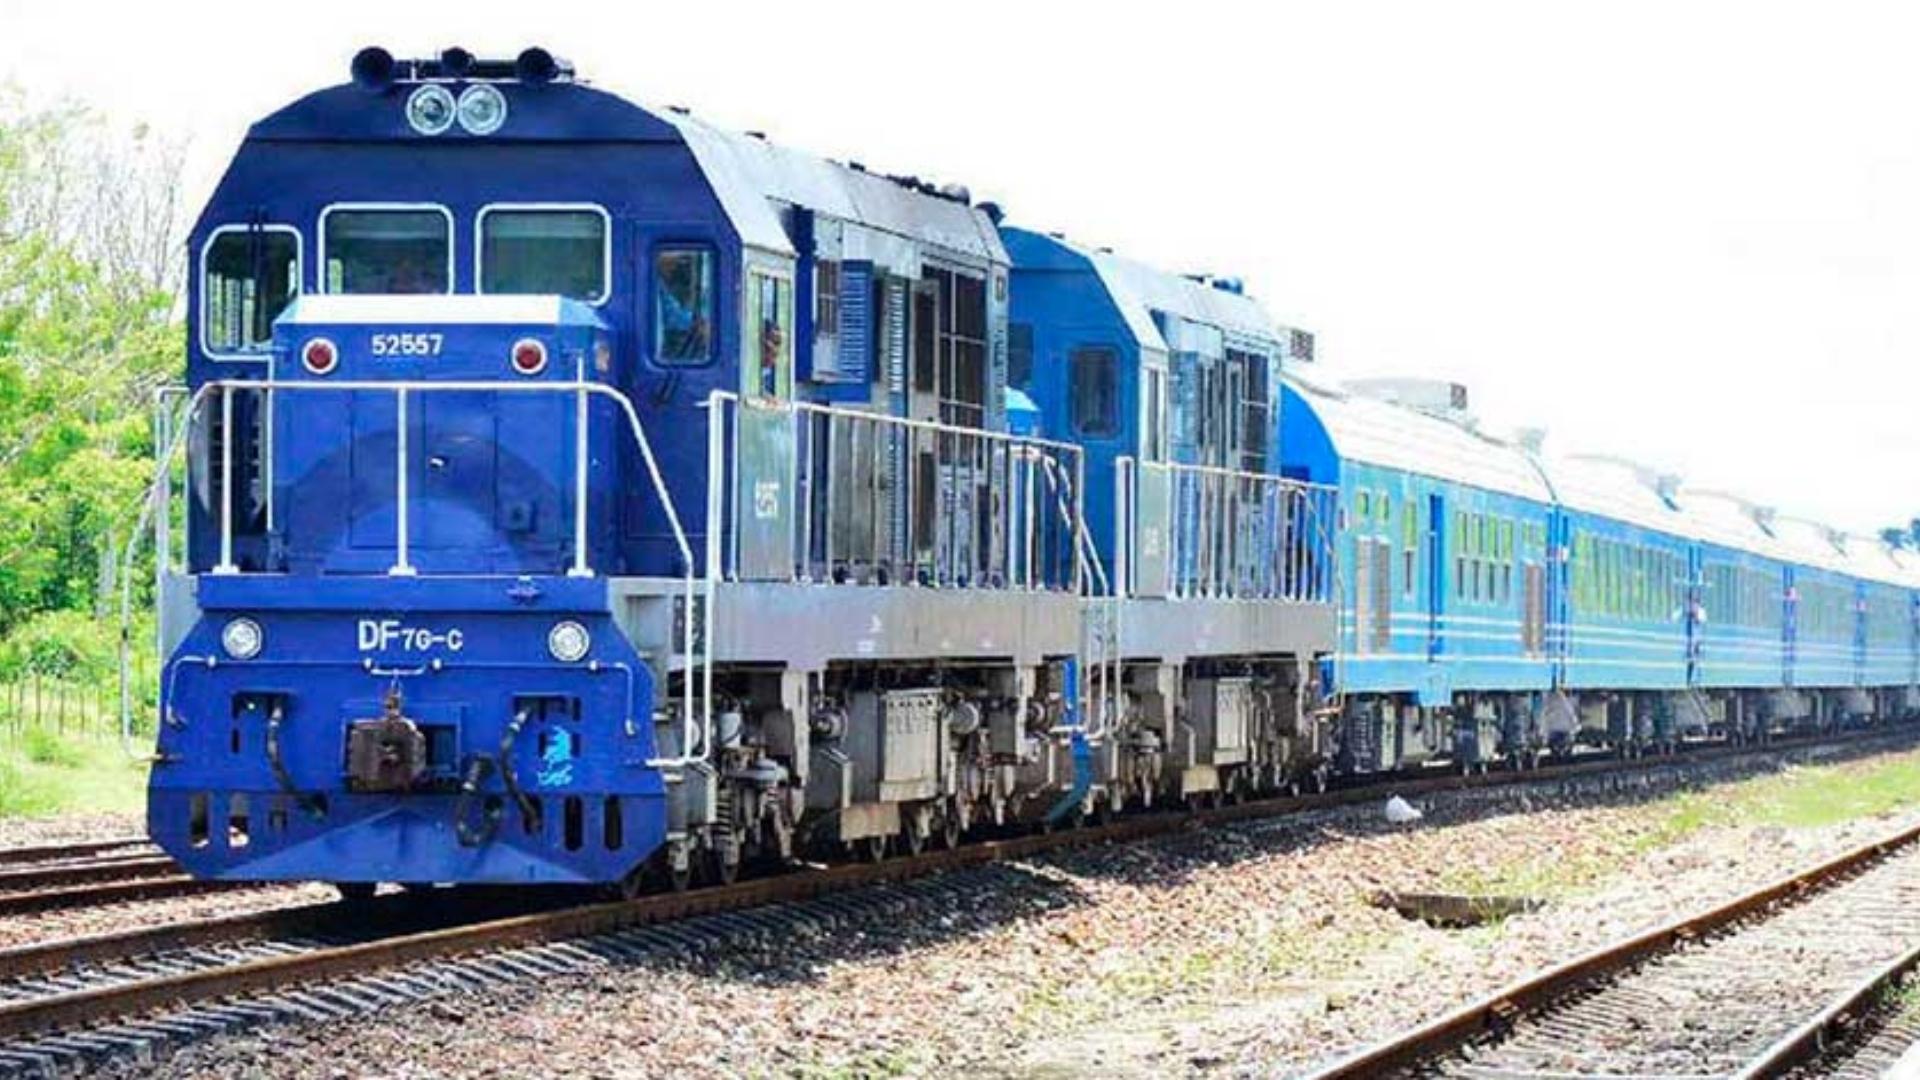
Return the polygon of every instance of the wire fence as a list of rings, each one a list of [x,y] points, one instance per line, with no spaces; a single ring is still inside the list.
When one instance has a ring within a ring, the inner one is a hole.
[[[116,735],[120,728],[120,688],[116,677],[76,679],[31,673],[0,682],[0,741],[17,740],[31,732],[92,737]],[[133,681],[133,716],[136,728],[145,731],[152,729],[153,681],[137,672]]]

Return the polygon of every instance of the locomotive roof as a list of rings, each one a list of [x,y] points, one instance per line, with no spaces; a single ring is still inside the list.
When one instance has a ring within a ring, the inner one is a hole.
[[[762,138],[721,129],[688,114],[668,113],[664,118],[680,132],[747,243],[783,253],[793,252],[778,219],[777,203],[786,203],[994,263],[1009,262],[993,223],[981,209],[956,199],[922,193],[894,180],[773,143]]]
[[[1321,386],[1290,373],[1282,377],[1315,412],[1340,456],[1548,504],[1554,496],[1539,470],[1522,448],[1470,429],[1458,423],[1397,404]]]
[[[1007,258],[991,219],[979,208],[752,136],[723,130],[684,113],[648,108],[613,93],[573,81],[534,83],[511,80],[488,80],[508,101],[507,120],[493,135],[472,136],[456,126],[437,136],[423,136],[409,128],[402,107],[416,82],[400,82],[375,92],[348,83],[316,91],[256,122],[249,130],[249,142],[412,142],[437,145],[464,142],[680,143],[687,146],[745,245],[781,255],[796,254],[779,215],[785,206],[800,206],[876,230],[985,261],[1006,264]]]
[[[1098,276],[1140,347],[1163,352],[1173,351],[1155,321],[1154,312],[1164,312],[1201,325],[1213,327],[1236,339],[1273,348],[1280,346],[1280,328],[1260,302],[1239,292],[1229,291],[1101,249],[1090,248],[1058,236],[1042,235],[1030,230],[1008,227],[1005,232],[1046,255],[1042,260],[1027,263],[1038,268],[1089,268]]]

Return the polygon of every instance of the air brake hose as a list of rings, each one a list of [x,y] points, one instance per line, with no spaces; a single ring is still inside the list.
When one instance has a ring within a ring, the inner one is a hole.
[[[490,770],[498,770],[505,787],[529,822],[537,819],[538,805],[520,788],[512,761],[512,749],[528,718],[528,709],[519,709],[503,732],[497,756],[477,754],[470,759],[461,784],[453,815],[458,841],[464,847],[478,847],[490,842],[497,833],[502,814],[498,806],[486,807],[483,825],[476,827],[468,825],[468,810]]]
[[[470,758],[453,814],[458,842],[465,847],[478,847],[490,841],[497,831],[502,812],[498,806],[485,807],[485,824],[479,828],[469,827],[467,810],[493,763],[493,758],[483,754],[477,754]]]
[[[498,752],[498,767],[509,796],[513,798],[528,821],[536,820],[539,806],[520,787],[513,761],[512,749],[529,716],[529,711],[525,706],[517,711],[503,733]]]
[[[316,821],[325,819],[325,812],[318,799],[307,793],[298,790],[285,766],[281,749],[280,732],[284,717],[284,703],[277,698],[269,712],[266,728],[265,751],[269,765],[276,782],[282,792],[292,797],[303,812]]]

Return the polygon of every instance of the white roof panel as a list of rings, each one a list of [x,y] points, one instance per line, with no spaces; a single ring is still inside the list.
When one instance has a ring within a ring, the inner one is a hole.
[[[794,250],[779,217],[780,204],[790,204],[986,262],[1004,264],[1009,261],[994,226],[981,209],[953,200],[913,191],[893,181],[755,137],[723,130],[687,114],[662,109],[656,114],[679,130],[747,246],[790,256]]]
[[[1151,312],[1163,311],[1195,323],[1216,327],[1229,335],[1271,346],[1279,345],[1279,327],[1261,304],[1243,294],[1231,292],[1105,251],[1078,249],[1088,258],[1143,344],[1164,344],[1152,326]],[[1142,336],[1139,324],[1144,321],[1151,336]]]
[[[1772,512],[1735,495],[1714,491],[1702,491],[1683,488],[1679,498],[1693,536],[1707,543],[1776,560],[1792,560],[1794,552],[1764,529],[1756,515],[1767,515]]]
[[[1321,387],[1288,373],[1282,378],[1309,403],[1332,439],[1336,452],[1343,457],[1546,503],[1553,501],[1551,492],[1541,474],[1521,447],[1475,432],[1459,424],[1392,403]]]
[[[1579,455],[1549,455],[1541,462],[1562,505],[1573,511],[1594,514],[1683,538],[1693,535],[1695,529],[1685,513],[1661,494],[1664,484],[1669,492],[1677,491],[1678,478],[1668,478],[1647,467],[1621,459]]]

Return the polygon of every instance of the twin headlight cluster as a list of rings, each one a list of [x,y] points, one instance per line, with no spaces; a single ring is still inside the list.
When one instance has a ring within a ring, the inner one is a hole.
[[[405,107],[406,117],[413,130],[422,135],[433,136],[446,132],[457,122],[469,135],[484,136],[497,131],[506,120],[507,100],[497,87],[483,83],[468,86],[457,98],[447,86],[439,83],[428,83],[420,86],[408,96]]]
[[[547,647],[553,659],[562,663],[576,663],[586,658],[592,647],[591,633],[583,624],[573,620],[563,620],[554,624],[547,637]],[[243,661],[258,657],[264,646],[264,632],[260,624],[251,618],[241,617],[228,621],[221,631],[221,646],[231,659]]]

